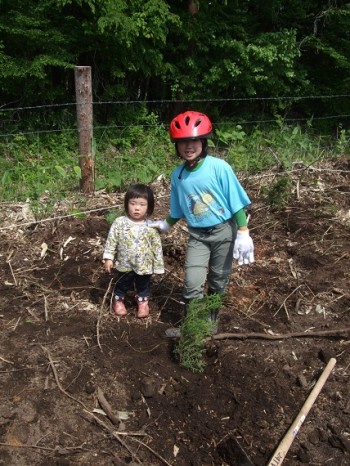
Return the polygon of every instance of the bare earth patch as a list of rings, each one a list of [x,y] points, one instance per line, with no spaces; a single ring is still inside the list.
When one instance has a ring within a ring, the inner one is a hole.
[[[154,280],[150,319],[143,321],[137,320],[132,295],[128,301],[129,316],[119,321],[109,312],[113,278],[104,273],[100,258],[109,226],[100,210],[83,219],[71,217],[31,225],[25,205],[2,205],[0,232],[0,320],[1,330],[0,353],[0,466],[92,465],[100,466],[133,464],[187,466],[240,464],[232,439],[236,438],[255,465],[265,465],[296,416],[330,357],[336,358],[336,364],[284,460],[285,465],[350,465],[350,359],[349,355],[350,303],[349,269],[350,247],[350,161],[344,158],[310,167],[296,166],[288,175],[291,181],[289,199],[284,207],[270,207],[263,193],[278,180],[279,173],[268,173],[241,180],[252,199],[250,226],[256,249],[256,264],[240,267],[234,266],[225,306],[220,314],[219,335],[206,344],[205,369],[202,374],[195,374],[181,368],[173,353],[176,341],[165,337],[165,330],[179,323],[182,316],[181,302],[182,271],[187,235],[185,224],[178,224],[163,240],[167,274]],[[167,183],[161,179],[155,185],[157,200],[155,218],[162,218],[168,211],[169,194]],[[121,202],[114,195],[100,194],[89,200],[91,208]],[[17,222],[16,228],[3,228]]]

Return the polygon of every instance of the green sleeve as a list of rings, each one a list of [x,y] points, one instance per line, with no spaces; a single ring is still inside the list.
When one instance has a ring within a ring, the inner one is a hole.
[[[181,218],[172,218],[170,215],[166,218],[166,222],[171,226],[175,225],[180,219]]]
[[[246,214],[244,209],[240,209],[242,210],[237,211],[234,215],[235,220],[238,227],[243,227],[247,226],[247,219]]]

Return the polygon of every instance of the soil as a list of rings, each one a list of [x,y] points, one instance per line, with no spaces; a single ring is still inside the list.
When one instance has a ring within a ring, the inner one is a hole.
[[[236,440],[254,465],[266,465],[306,400],[329,360],[335,357],[336,363],[290,446],[283,463],[287,465],[350,465],[350,348],[349,344],[350,314],[349,260],[350,250],[350,163],[348,159],[336,159],[307,167],[298,163],[288,172],[269,172],[240,179],[251,197],[250,227],[255,246],[256,263],[239,267],[234,263],[226,299],[219,316],[219,333],[204,343],[204,372],[196,373],[182,367],[174,351],[178,340],[165,337],[165,330],[180,323],[182,316],[181,293],[187,234],[186,225],[181,222],[163,237],[166,273],[154,278],[150,317],[145,320],[136,319],[132,294],[127,298],[128,316],[119,320],[109,311],[113,277],[103,271],[101,256],[108,229],[104,208],[122,205],[122,194],[97,193],[86,201],[91,213],[83,218],[68,215],[72,208],[68,200],[56,205],[55,219],[34,223],[26,204],[1,204],[0,287],[0,369],[1,389],[0,418],[0,466],[145,465],[202,466],[243,464]],[[160,178],[154,185],[157,201],[154,218],[163,218],[168,211],[169,187],[167,180]],[[279,181],[288,177],[283,189],[278,192]]]

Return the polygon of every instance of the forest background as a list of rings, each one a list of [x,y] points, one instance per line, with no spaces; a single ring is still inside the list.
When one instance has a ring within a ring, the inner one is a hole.
[[[276,163],[283,168],[301,159],[311,162],[327,155],[345,154],[349,143],[350,3],[331,0],[269,0],[262,2],[243,0],[186,1],[140,0],[46,0],[40,1],[2,0],[0,12],[0,137],[1,198],[8,200],[30,200],[43,210],[43,193],[56,199],[74,190],[80,175],[77,159],[77,142],[74,73],[74,66],[91,66],[93,79],[94,153],[96,160],[96,189],[118,190],[134,179],[149,182],[161,173],[168,174],[177,162],[167,136],[167,124],[176,113],[191,108],[209,113],[216,131],[211,145],[239,170],[258,171]]]

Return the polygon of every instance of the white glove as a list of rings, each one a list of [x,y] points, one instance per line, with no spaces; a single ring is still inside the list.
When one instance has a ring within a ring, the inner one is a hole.
[[[149,227],[156,228],[162,232],[165,233],[169,231],[170,230],[170,226],[165,220],[161,220],[155,221],[147,220],[147,224]]]
[[[253,263],[254,261],[254,246],[253,241],[249,234],[249,230],[239,231],[238,229],[236,239],[234,244],[233,255],[234,259],[238,260],[238,265]]]

